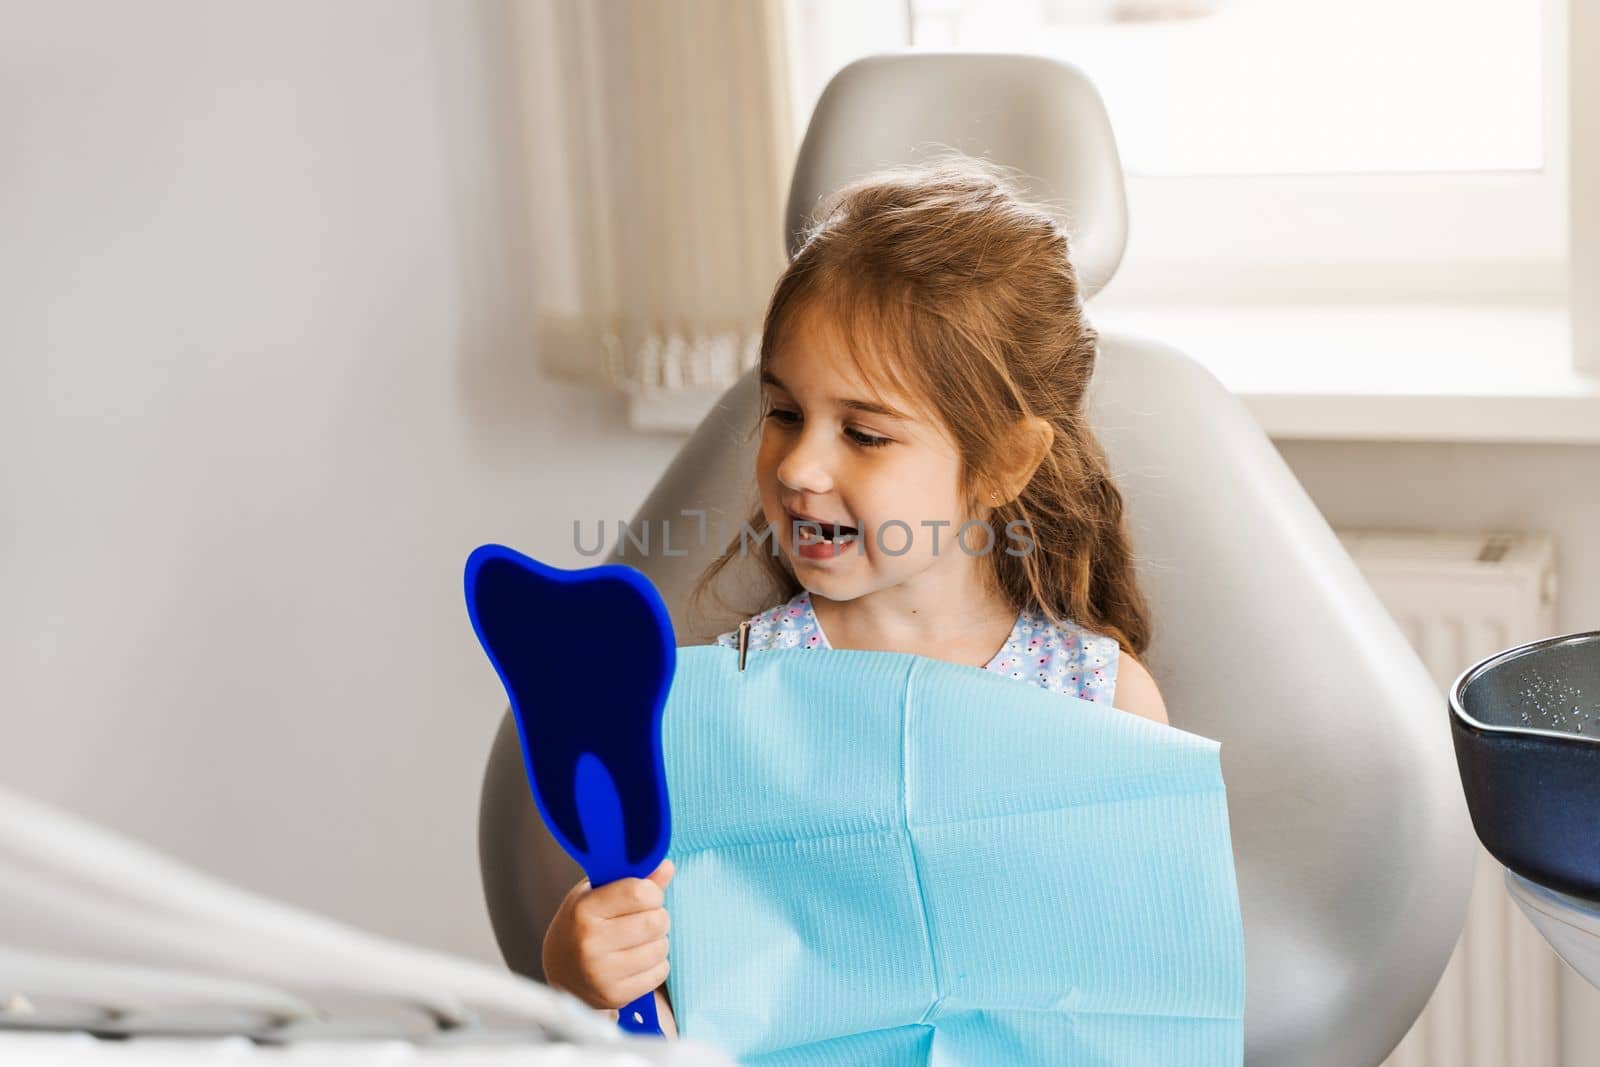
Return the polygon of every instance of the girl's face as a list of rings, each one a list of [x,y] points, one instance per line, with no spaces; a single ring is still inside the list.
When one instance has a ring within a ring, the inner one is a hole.
[[[774,351],[762,383],[764,415],[757,461],[757,478],[764,515],[802,586],[837,602],[900,585],[933,591],[982,561],[987,532],[976,526],[966,534],[966,553],[954,542],[957,531],[965,520],[958,492],[959,458],[955,445],[936,418],[902,395],[873,393],[858,374],[830,317],[814,305],[802,308],[785,341]],[[832,544],[795,525],[802,516],[855,527],[856,535]]]

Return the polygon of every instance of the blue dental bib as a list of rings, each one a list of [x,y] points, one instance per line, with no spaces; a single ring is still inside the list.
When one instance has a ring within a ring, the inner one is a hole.
[[[816,1065],[1114,1065],[1181,1067],[1243,1063],[1244,939],[1217,741],[971,667],[903,653],[802,649],[751,652],[740,671],[738,650],[708,646],[677,649],[676,674],[661,717],[663,755],[673,814],[669,993],[680,1034],[718,1046],[749,1067]]]

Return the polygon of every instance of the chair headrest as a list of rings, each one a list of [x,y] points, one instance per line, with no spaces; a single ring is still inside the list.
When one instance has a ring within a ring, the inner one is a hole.
[[[1109,119],[1098,91],[1081,70],[1045,56],[1009,54],[905,52],[867,56],[846,66],[833,77],[818,100],[798,154],[787,205],[786,238],[789,255],[794,256],[805,221],[823,197],[848,182],[888,166],[920,162],[953,149],[972,156],[986,157],[1020,171],[1016,182],[1029,199],[1051,210],[1067,229],[1084,300],[1108,284],[1122,258],[1127,240],[1128,215],[1122,169]]]

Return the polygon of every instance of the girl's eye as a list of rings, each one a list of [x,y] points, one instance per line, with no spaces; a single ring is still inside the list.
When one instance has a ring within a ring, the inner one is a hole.
[[[847,432],[860,446],[872,448],[884,446],[889,443],[889,439],[868,435],[850,428]]]
[[[874,448],[881,447],[890,443],[890,439],[866,434],[850,427],[846,432],[857,445],[867,448]],[[766,417],[784,425],[791,425],[799,421],[800,417],[799,413],[791,410],[776,408],[768,409]]]

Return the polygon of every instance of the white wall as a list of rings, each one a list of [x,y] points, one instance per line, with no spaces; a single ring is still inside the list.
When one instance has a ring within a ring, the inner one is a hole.
[[[0,2],[0,692],[0,782],[128,832],[218,874],[393,936],[497,960],[478,888],[475,827],[479,773],[505,697],[468,624],[460,585],[464,559],[478,543],[501,540],[560,565],[573,565],[571,517],[627,518],[669,461],[673,442],[624,434],[620,400],[540,381],[531,342],[529,265],[509,30],[500,4],[380,0],[120,3]]]
[[[1558,581],[1558,631],[1600,630],[1600,448],[1588,446],[1469,444],[1406,444],[1279,441],[1279,450],[1329,521],[1336,526],[1371,526],[1458,531],[1505,530],[1544,531],[1554,535]]]

